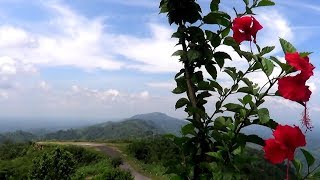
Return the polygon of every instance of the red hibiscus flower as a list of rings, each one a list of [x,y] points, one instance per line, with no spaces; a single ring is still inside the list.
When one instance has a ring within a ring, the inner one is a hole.
[[[309,86],[307,86],[305,85],[306,81],[304,76],[303,74],[299,74],[295,76],[289,76],[281,78],[278,81],[278,91],[281,96],[287,99],[294,101],[301,102],[308,102],[311,95],[311,91],[309,90]]]
[[[287,53],[285,54],[285,58],[289,65],[293,66],[296,70],[300,70],[302,75],[304,76],[306,80],[310,78],[313,74],[313,69],[315,68],[310,62],[309,64],[309,60],[308,56],[302,57],[300,56],[298,52],[294,52],[296,53]]]
[[[252,16],[243,16],[241,17],[235,18],[232,24],[232,29],[234,33],[233,36],[236,42],[240,44],[243,41],[252,41],[252,36],[253,38],[253,42],[256,43],[256,36],[257,32],[263,28],[257,20]]]
[[[301,131],[299,127],[292,127],[287,125],[283,126],[282,125],[278,125],[273,133],[274,138],[269,139],[265,141],[264,151],[265,153],[265,159],[269,160],[271,163],[276,164],[283,162],[285,159],[292,160],[294,159],[294,155],[296,148],[306,145],[306,141],[305,136]]]

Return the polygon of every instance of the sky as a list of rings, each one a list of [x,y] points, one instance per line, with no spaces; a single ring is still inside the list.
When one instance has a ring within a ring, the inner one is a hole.
[[[148,112],[163,112],[175,117],[183,118],[187,115],[181,110],[175,110],[174,105],[179,96],[173,95],[170,91],[176,86],[173,80],[174,74],[182,67],[177,59],[171,56],[175,49],[176,39],[169,39],[176,26],[169,26],[165,14],[159,14],[158,0],[76,0],[71,1],[63,0],[0,0],[0,117],[38,118],[42,117],[65,118],[120,118]],[[264,28],[258,32],[257,39],[260,46],[277,45],[273,54],[283,60],[283,55],[278,41],[279,37],[285,38],[294,44],[298,50],[315,52],[310,56],[310,61],[314,66],[319,67],[320,47],[318,40],[320,36],[320,1],[305,0],[304,2],[296,0],[284,1],[278,0],[277,5],[273,7],[260,8],[255,11],[257,20],[261,23]],[[270,98],[265,105],[270,108],[271,114],[280,121],[298,124],[303,107],[289,101],[279,98]],[[316,125],[320,119],[320,104],[319,100],[320,78],[320,70],[316,68],[315,75],[307,82],[313,93],[308,104],[311,118]],[[223,1],[222,9],[232,13],[232,7],[242,5],[242,0]],[[241,68],[244,64],[230,49],[224,49],[236,58],[232,63]],[[204,13],[208,13],[210,0],[199,0]],[[263,77],[258,75],[250,77],[259,83],[263,81]],[[228,81],[221,75],[221,82],[228,86]],[[243,43],[242,48],[247,49],[249,44]]]

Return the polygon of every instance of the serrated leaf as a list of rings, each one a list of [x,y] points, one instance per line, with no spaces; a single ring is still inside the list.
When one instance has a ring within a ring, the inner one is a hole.
[[[185,98],[180,98],[176,103],[175,108],[177,109],[182,107],[188,104],[189,102],[189,100]]]
[[[275,46],[267,46],[263,48],[262,49],[260,53],[260,56],[264,55],[268,53],[269,53],[275,49]]]
[[[258,110],[258,115],[260,122],[264,124],[268,122],[270,119],[270,117],[269,112],[267,108],[262,108]]]
[[[304,149],[301,149],[302,153],[303,153],[308,165],[308,167],[310,167],[314,164],[315,160],[315,159],[311,153]]]
[[[302,57],[304,57],[308,56],[314,52],[301,52],[298,54]]]
[[[285,40],[281,38],[279,40],[284,53],[288,53],[286,52],[292,53],[297,51],[296,49],[292,44]]]
[[[274,68],[274,64],[269,59],[263,58],[262,59],[262,65],[263,69],[267,76],[270,76],[272,73]]]
[[[271,6],[275,5],[275,3],[269,0],[261,0],[257,5],[257,7],[264,6]]]

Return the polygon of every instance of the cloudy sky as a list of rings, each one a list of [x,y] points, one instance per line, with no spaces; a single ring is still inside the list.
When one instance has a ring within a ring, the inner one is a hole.
[[[170,39],[171,34],[175,28],[168,25],[165,15],[159,15],[158,0],[75,0],[71,1],[31,0],[0,0],[0,117],[75,117],[96,118],[107,117],[128,117],[135,114],[159,111],[177,117],[186,117],[183,111],[175,111],[174,106],[175,102],[179,97],[172,95],[170,91],[174,86],[173,76],[181,66],[171,55],[174,50],[175,40]],[[283,57],[278,41],[278,36],[291,41],[300,51],[310,51],[314,52],[310,57],[311,61],[316,67],[320,67],[319,59],[320,55],[320,46],[318,42],[320,38],[320,1],[304,0],[306,1],[291,0],[290,3],[279,2],[277,7],[256,9],[257,18],[265,28],[258,35],[258,43],[262,45],[277,45],[274,55]],[[280,120],[289,121],[299,125],[300,113],[304,108],[291,102],[279,99],[270,99],[269,104],[273,115]],[[318,69],[308,83],[313,92],[312,99],[309,104],[311,117],[315,123],[320,120],[319,83],[320,74]],[[232,12],[232,5],[242,4],[241,0],[232,0],[222,6],[224,10]],[[203,10],[207,14],[210,0],[200,0]],[[259,76],[255,76],[255,80],[260,81]],[[240,67],[242,61],[236,61]],[[246,48],[245,42],[243,48]]]

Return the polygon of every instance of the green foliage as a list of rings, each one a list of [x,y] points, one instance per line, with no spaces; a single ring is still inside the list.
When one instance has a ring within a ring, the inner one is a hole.
[[[145,120],[143,119],[131,119],[118,122],[109,122],[87,127],[85,128],[77,129],[61,130],[54,133],[47,134],[44,138],[46,140],[81,140],[85,141],[90,140],[102,140],[100,141],[109,140],[133,140],[139,138],[147,138],[156,135],[169,133],[178,134],[180,127],[187,123],[186,122],[178,119],[171,118],[167,116],[163,115],[159,115],[162,121],[150,118],[152,119]],[[178,106],[182,105],[179,102]]]
[[[130,172],[121,170],[119,169],[113,169],[105,171],[103,173],[99,175],[92,178],[94,180],[134,180],[134,178],[131,174]]]
[[[121,157],[115,157],[111,159],[111,165],[115,168],[119,167],[122,163],[123,165],[123,161]]]
[[[181,151],[176,144],[165,138],[159,137],[155,139],[137,141],[130,143],[127,148],[128,153],[137,159],[145,163],[154,163],[161,164],[163,165],[172,161],[178,161],[182,160]]]
[[[0,145],[0,180],[23,179],[86,179],[87,177],[100,176],[107,171],[118,172],[118,169],[113,167],[112,162],[104,155],[101,152],[76,146],[57,146],[47,145],[45,146],[31,143],[25,144],[8,143]]]
[[[185,125],[181,130],[183,137],[169,137],[180,149],[184,157],[183,161],[177,159],[168,164],[169,173],[176,173],[175,179],[250,179],[249,173],[244,176],[241,170],[249,161],[244,151],[248,143],[253,143],[260,146],[264,146],[264,140],[256,134],[246,135],[241,133],[242,128],[254,125],[261,125],[274,130],[278,123],[271,119],[269,109],[260,106],[265,102],[265,97],[280,95],[276,92],[272,92],[274,86],[279,78],[284,77],[295,70],[289,65],[281,62],[275,57],[266,57],[266,55],[274,50],[276,46],[266,46],[261,49],[257,42],[253,42],[256,46],[256,50],[253,50],[250,42],[250,52],[244,51],[229,33],[232,25],[231,15],[219,9],[221,0],[212,0],[210,4],[210,11],[206,14],[200,14],[201,10],[199,4],[194,0],[189,1],[167,0],[160,0],[160,13],[166,13],[170,24],[177,24],[177,31],[171,36],[178,39],[177,47],[181,47],[173,54],[180,57],[179,61],[184,65],[175,77],[176,86],[172,93],[186,95],[177,101],[176,108],[185,107],[185,111],[188,115],[189,124]],[[222,45],[228,46],[247,62],[247,69],[239,70],[235,67],[226,67],[225,59],[233,59],[225,52],[221,52],[216,48]],[[272,0],[243,0],[246,12],[240,13],[234,8],[236,18],[245,15],[254,15],[254,9],[263,6],[271,6],[275,4]],[[137,159],[148,162],[148,157],[153,157],[152,152],[146,144],[140,143],[140,146],[134,147],[132,151]],[[254,73],[261,73],[266,79],[265,84],[261,87],[247,78]],[[297,51],[292,44],[280,38],[280,43],[284,53]],[[231,85],[220,84],[218,76],[224,72],[230,77]],[[314,160],[310,153],[304,152],[308,165],[314,164]],[[206,110],[208,103],[215,104],[215,109]],[[281,73],[275,75],[274,70],[276,66],[281,68]],[[230,97],[237,93],[238,101],[233,101]],[[215,96],[215,102],[209,102],[211,96]],[[210,74],[209,78],[205,79],[203,74]],[[301,53],[303,57],[309,53]],[[194,16],[191,21],[190,15]],[[182,9],[187,11],[181,13]],[[217,68],[221,70],[219,74]]]
[[[71,153],[67,151],[63,151],[63,150],[59,148],[55,148],[52,152],[43,154],[43,155],[33,160],[33,164],[30,173],[31,178],[34,179],[44,180],[49,179],[59,180],[62,179],[71,179],[71,175],[74,173],[75,169],[75,162]]]

